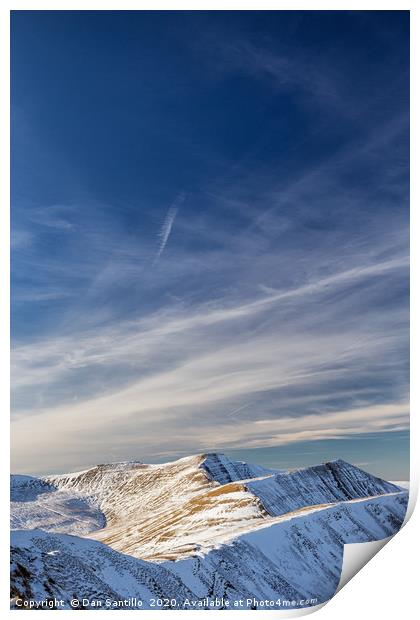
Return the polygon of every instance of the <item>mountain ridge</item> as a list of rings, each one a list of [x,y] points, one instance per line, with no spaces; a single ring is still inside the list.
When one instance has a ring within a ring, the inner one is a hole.
[[[141,598],[144,609],[152,608],[150,601],[157,597],[168,597],[172,602],[169,608],[183,608],[183,600],[190,599],[202,609],[212,607],[211,601],[220,600],[223,609],[240,599],[248,597],[302,599],[308,607],[332,597],[339,580],[344,543],[376,540],[393,535],[402,526],[407,506],[408,492],[400,487],[376,477],[340,459],[306,468],[278,471],[230,459],[223,454],[209,453],[184,457],[173,462],[150,465],[137,461],[102,464],[82,471],[40,478],[19,475],[11,477],[12,559],[11,578],[13,607],[19,597],[56,597],[64,599],[68,609],[71,597],[120,600],[132,596]]]
[[[70,598],[96,600],[121,600],[132,597],[140,598],[144,609],[152,609],[151,601],[157,597],[167,598],[171,609],[184,609],[186,599],[197,603],[206,599],[227,601],[231,605],[236,601],[255,598],[283,601],[287,605],[293,600],[304,600],[302,607],[318,604],[332,598],[340,578],[344,543],[372,541],[392,535],[401,526],[407,504],[407,493],[400,493],[354,501],[345,505],[329,505],[312,513],[279,517],[282,521],[270,523],[258,530],[241,535],[228,544],[223,544],[209,551],[176,561],[158,563],[141,560],[121,553],[100,542],[80,537],[33,530],[12,531],[12,566],[11,570],[12,606],[16,606],[16,599],[45,598],[55,596],[65,601],[65,608],[70,609]],[[221,608],[229,608],[225,601]]]
[[[329,504],[402,491],[399,487],[375,477],[340,459],[315,466],[288,471],[279,471],[232,460],[220,453],[202,453],[161,464],[146,464],[140,461],[128,461],[98,465],[83,471],[40,478],[18,478],[18,494],[12,483],[12,495],[24,497],[26,485],[29,500],[17,507],[12,502],[12,521],[14,528],[39,528],[58,533],[70,533],[89,537],[107,544],[116,550],[139,558],[161,561],[177,559],[194,554],[199,549],[208,549],[231,540],[245,532],[260,528],[266,520],[323,504]],[[33,488],[43,490],[33,499]]]

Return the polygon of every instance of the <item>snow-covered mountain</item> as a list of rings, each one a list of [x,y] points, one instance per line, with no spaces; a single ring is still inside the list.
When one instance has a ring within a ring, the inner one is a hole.
[[[339,583],[342,564],[343,544],[377,540],[391,535],[398,530],[406,510],[406,495],[384,496],[374,499],[356,500],[344,504],[320,507],[310,511],[287,515],[264,527],[236,538],[231,544],[220,546],[203,555],[181,561],[163,564],[177,575],[200,597],[210,596],[224,597],[231,601],[250,598],[290,601],[316,601],[320,603],[332,597]]]
[[[155,596],[177,600],[170,605],[183,607],[186,599],[209,607],[212,598],[223,599],[221,606],[246,598],[261,598],[307,601],[304,606],[330,598],[338,584],[344,543],[382,539],[398,531],[404,518],[407,502],[406,491],[340,460],[309,468],[288,472],[280,472],[229,460],[224,454],[190,456],[171,463],[151,465],[134,462],[102,465],[77,473],[41,478],[12,476],[12,549],[12,596],[17,597],[44,596],[114,599],[137,597],[146,609]]]
[[[281,472],[261,480],[250,481],[246,486],[247,490],[259,497],[264,507],[271,516],[278,516],[305,507],[320,504],[328,504],[397,492],[401,490],[398,486],[389,482],[382,480],[342,460],[339,460],[312,467],[286,472]]]
[[[89,502],[102,511],[107,524],[101,529],[93,527],[90,537],[105,543],[117,550],[139,558],[156,560],[177,559],[194,553],[198,548],[210,546],[230,539],[256,525],[260,525],[265,514],[258,497],[246,491],[244,484],[233,482],[221,485],[209,476],[205,467],[207,458],[204,454],[161,465],[146,465],[138,463],[129,463],[99,466],[80,474],[47,478],[48,482],[60,490],[87,497]],[[72,529],[69,533],[77,533]]]
[[[204,469],[209,479],[222,485],[227,483],[270,475],[278,473],[278,471],[240,461],[232,461],[223,454],[213,453],[205,455],[200,466]]]
[[[11,479],[11,529],[32,529],[41,528],[47,531],[61,532],[65,533],[69,532],[82,535],[105,526],[106,522],[105,516],[97,506],[95,501],[87,495],[64,488],[59,488],[46,480],[27,476],[13,475]]]

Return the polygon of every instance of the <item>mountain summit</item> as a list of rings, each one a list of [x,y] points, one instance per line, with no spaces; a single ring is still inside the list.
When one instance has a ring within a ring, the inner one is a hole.
[[[338,584],[344,543],[379,539],[395,534],[403,521],[407,503],[406,491],[341,460],[297,470],[278,471],[230,459],[223,454],[211,453],[191,456],[169,463],[148,465],[138,462],[104,464],[79,472],[47,477],[11,476],[12,511],[13,551],[12,583],[16,593],[41,588],[41,580],[52,578],[57,587],[48,587],[58,595],[68,588],[82,594],[86,577],[73,577],[92,573],[88,580],[92,588],[122,596],[127,589],[116,574],[125,576],[141,596],[150,591],[151,579],[159,591],[173,598],[174,590],[194,598],[214,593],[217,581],[222,599],[276,592],[288,597],[328,598],[328,588]],[[303,575],[305,587],[296,588],[296,584],[302,583]],[[37,558],[35,571],[31,558]]]

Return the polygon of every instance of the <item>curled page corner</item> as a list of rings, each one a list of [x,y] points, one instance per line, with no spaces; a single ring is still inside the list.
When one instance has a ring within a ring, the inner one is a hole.
[[[406,488],[409,492],[408,504],[406,513],[404,521],[402,525],[403,528],[411,517],[418,497],[418,491],[419,489],[417,480],[415,481],[410,480],[409,482],[400,482],[399,484],[402,488]]]
[[[396,535],[397,534],[393,535],[380,540],[356,543],[344,544],[343,553],[343,559],[341,577],[336,592],[337,593]],[[417,497],[417,488],[406,481],[393,482],[402,488],[409,490],[409,500],[405,517],[401,529],[402,529],[412,515]]]
[[[376,555],[394,536],[391,536],[384,539],[376,541],[357,543],[345,544],[343,551],[343,560],[341,576],[336,592],[337,593]]]

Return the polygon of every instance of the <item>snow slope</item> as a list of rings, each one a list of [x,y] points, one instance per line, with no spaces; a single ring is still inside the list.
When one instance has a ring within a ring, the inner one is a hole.
[[[260,480],[251,481],[246,484],[246,489],[258,497],[261,501],[266,511],[272,516],[276,516],[290,512],[303,507],[320,504],[331,503],[397,492],[402,488],[378,478],[342,460],[338,460],[316,466],[287,472],[281,472],[267,478]]]
[[[19,502],[12,502],[12,527],[24,529],[38,528],[52,532],[84,535],[107,544],[116,550],[139,558],[157,561],[179,559],[230,541],[244,533],[264,526],[269,518],[310,507],[400,491],[399,487],[381,480],[343,461],[337,461],[314,467],[290,472],[279,472],[241,462],[231,461],[224,455],[208,454],[184,458],[170,463],[151,465],[134,462],[100,465],[85,471],[40,479],[16,477],[12,478],[12,495],[19,498]]]
[[[47,531],[62,532],[69,532],[82,535],[104,527],[106,521],[104,515],[89,496],[79,492],[65,489],[59,489],[48,481],[28,476],[22,476],[12,475],[11,480],[11,529],[34,529],[41,528]]]
[[[272,525],[244,535],[234,540],[231,545],[224,545],[204,555],[164,565],[180,577],[199,597],[216,596],[235,600],[242,598],[273,599],[280,598],[288,600],[317,599],[318,603],[329,599],[334,594],[340,578],[344,543],[363,542],[381,539],[397,532],[404,518],[407,504],[407,493],[400,493],[372,499],[358,500],[338,505],[325,507],[305,514],[284,517]]]
[[[134,598],[141,601],[143,610],[152,608],[152,600],[157,597],[170,599],[170,608],[209,608],[210,602],[219,599],[222,607],[233,608],[234,601],[250,599],[249,608],[259,608],[253,599],[279,601],[280,606],[299,600],[302,607],[314,605],[329,599],[334,593],[340,577],[343,548],[343,543],[376,540],[391,535],[399,529],[404,518],[407,502],[407,493],[402,492],[374,498],[356,500],[279,517],[272,524],[238,537],[234,541],[188,559],[159,563],[146,562],[120,553],[101,543],[76,537],[33,530],[12,532],[12,607],[17,599],[56,597],[65,601],[65,608],[70,608],[70,598],[101,600],[106,607],[106,599],[117,601]],[[128,608],[138,608],[138,602],[129,602]]]
[[[16,599],[27,599],[41,600],[55,598],[65,600],[64,609],[71,609],[70,601],[74,598],[104,601],[108,598],[114,600],[136,597],[145,602],[143,608],[150,609],[150,598],[163,596],[174,597],[186,597],[192,594],[183,584],[181,579],[159,564],[153,564],[121,554],[98,542],[73,536],[49,533],[39,530],[20,530],[12,532],[11,540],[11,591],[12,607],[16,607]],[[127,608],[138,608],[134,603]]]
[[[53,477],[49,477],[48,481],[61,490],[88,494],[105,516],[107,524],[103,529],[89,532],[90,537],[104,542],[117,550],[140,558],[157,560],[174,559],[193,553],[203,546],[223,542],[249,529],[254,522],[260,523],[266,514],[256,496],[246,491],[244,484],[232,483],[221,485],[209,479],[201,465],[205,458],[203,454],[160,465],[147,465],[136,463],[127,463],[99,466],[81,474]]]
[[[314,605],[331,597],[339,581],[344,543],[372,541],[387,537],[399,531],[406,512],[408,493],[399,486],[377,478],[341,460],[288,472],[279,472],[227,459],[223,454],[201,454],[158,465],[129,462],[100,465],[81,472],[42,478],[15,476],[11,477],[12,515],[12,598],[61,598],[68,607],[71,597],[105,600],[141,599],[143,610],[152,607],[151,598],[172,598],[171,607],[206,608],[216,603],[226,607],[240,600],[256,598],[287,601],[301,600],[300,606]],[[138,608],[138,601],[128,601],[128,608]]]

